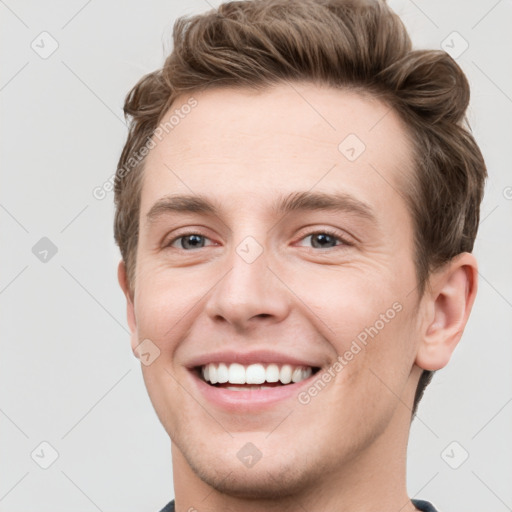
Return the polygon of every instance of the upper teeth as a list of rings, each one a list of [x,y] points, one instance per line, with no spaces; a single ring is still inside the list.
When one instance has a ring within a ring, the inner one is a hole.
[[[279,381],[283,384],[288,384],[291,382],[299,382],[307,378],[312,374],[312,367],[294,366],[287,364],[282,365],[272,364],[265,365],[261,364],[253,364],[246,366],[236,363],[210,363],[202,367],[203,379],[213,384],[219,383],[246,384],[261,384],[265,382],[275,383]]]

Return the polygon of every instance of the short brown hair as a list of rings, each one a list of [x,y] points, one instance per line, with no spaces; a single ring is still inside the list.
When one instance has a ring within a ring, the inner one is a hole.
[[[487,171],[482,155],[471,133],[465,114],[469,101],[469,84],[462,70],[448,54],[440,50],[413,50],[411,40],[401,20],[383,0],[248,0],[227,2],[204,14],[176,19],[173,35],[174,47],[162,68],[143,77],[128,94],[124,106],[125,117],[131,118],[128,137],[120,158],[115,180],[115,239],[121,250],[131,288],[135,287],[135,270],[139,223],[140,198],[144,159],[133,159],[147,143],[178,95],[225,86],[263,89],[282,82],[306,81],[370,94],[384,102],[397,112],[406,126],[413,146],[416,168],[412,174],[412,184],[403,192],[414,222],[415,232],[415,261],[420,297],[430,273],[460,253],[472,251],[479,223],[479,211]],[[413,415],[433,372],[423,371],[416,393]]]

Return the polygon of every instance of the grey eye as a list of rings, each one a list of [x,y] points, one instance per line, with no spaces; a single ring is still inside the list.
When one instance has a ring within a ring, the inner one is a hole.
[[[305,238],[311,238],[311,245],[315,248],[324,248],[335,247],[339,238],[334,236],[327,233],[317,233],[310,235]]]
[[[182,236],[175,240],[175,242],[180,241],[180,245],[183,250],[200,248],[204,247],[205,243],[205,237],[201,235],[195,234],[188,235]]]

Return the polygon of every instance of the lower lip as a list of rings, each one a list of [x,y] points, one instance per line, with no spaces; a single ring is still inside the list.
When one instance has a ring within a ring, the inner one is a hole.
[[[190,373],[195,384],[200,393],[211,403],[228,411],[239,412],[262,411],[291,398],[296,398],[301,389],[310,385],[312,381],[316,376],[316,373],[304,380],[297,383],[257,390],[237,391],[225,388],[213,386],[208,384],[198,376],[194,369]]]

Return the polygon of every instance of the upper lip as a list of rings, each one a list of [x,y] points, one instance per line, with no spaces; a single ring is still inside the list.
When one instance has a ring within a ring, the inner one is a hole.
[[[301,358],[278,352],[271,350],[254,350],[245,352],[230,350],[225,350],[208,354],[203,354],[190,360],[186,365],[190,369],[197,367],[203,366],[210,363],[237,363],[247,365],[258,363],[268,364],[272,363],[279,364],[289,364],[293,366],[320,367],[322,365],[317,358]]]

